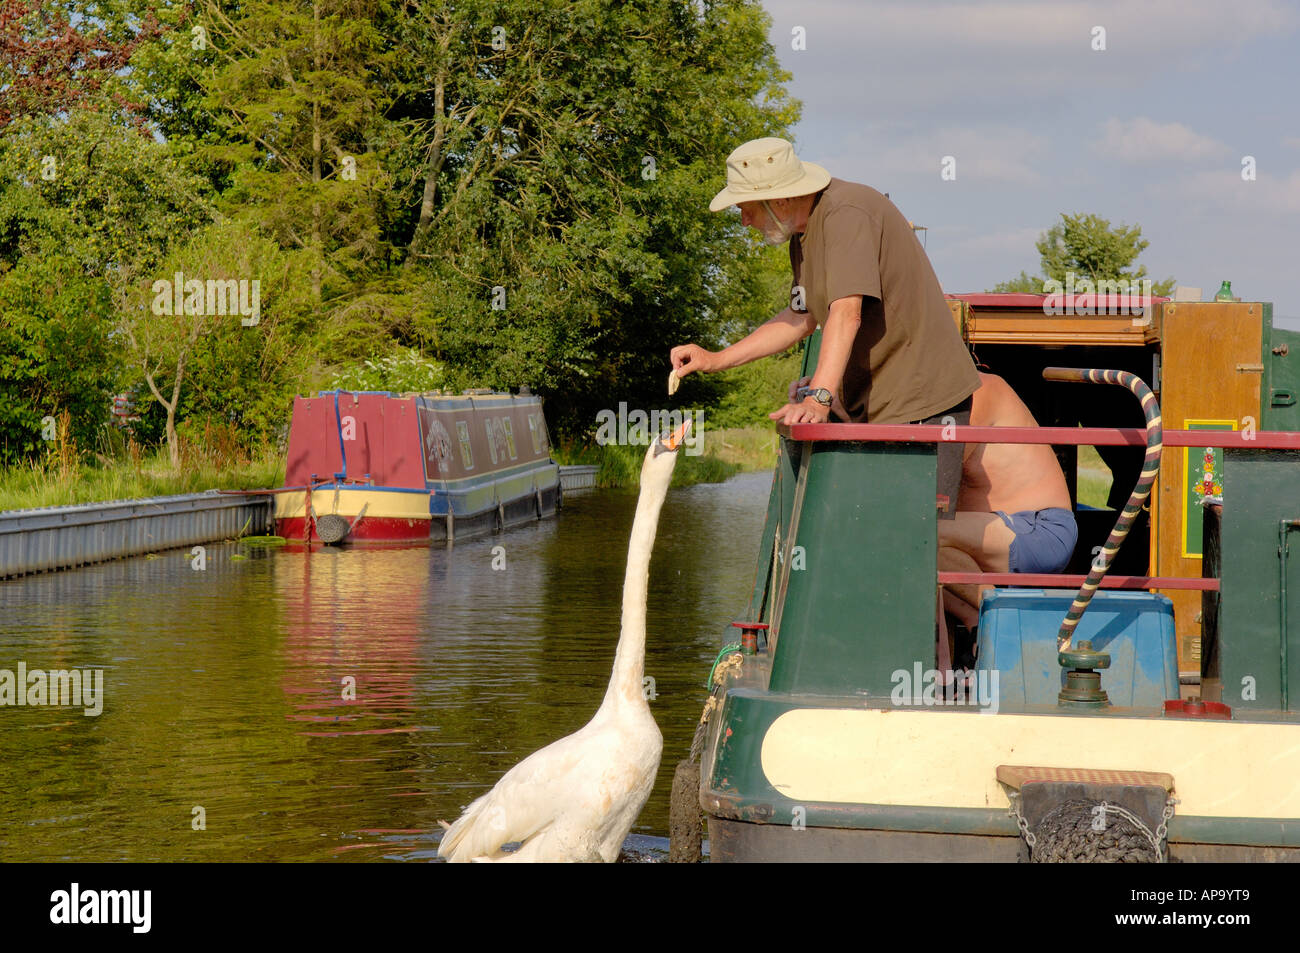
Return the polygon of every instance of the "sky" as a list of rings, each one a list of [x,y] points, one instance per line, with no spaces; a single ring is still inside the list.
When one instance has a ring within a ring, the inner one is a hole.
[[[1150,244],[1138,260],[1153,278],[1201,288],[1204,301],[1211,299],[1225,278],[1242,300],[1270,301],[1283,324],[1300,327],[1300,101],[1300,0],[1097,0],[1093,2],[1008,0],[763,0],[773,20],[770,38],[804,112],[792,132],[800,158],[824,165],[834,176],[871,185],[889,196],[912,222],[926,226],[925,247],[946,292],[982,291],[1023,271],[1038,274],[1037,237],[1066,213],[1096,213],[1114,224],[1139,225]],[[954,157],[955,177],[946,182],[940,175],[945,155]],[[1254,179],[1243,179],[1243,161],[1253,156]]]

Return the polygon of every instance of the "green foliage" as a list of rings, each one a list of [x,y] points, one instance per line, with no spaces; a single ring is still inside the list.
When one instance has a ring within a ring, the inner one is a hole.
[[[558,432],[584,432],[613,393],[641,405],[662,395],[670,345],[691,340],[715,345],[737,325],[752,325],[768,288],[753,283],[753,244],[741,238],[738,217],[707,212],[728,152],[743,139],[783,132],[798,114],[779,85],[785,79],[766,39],[767,17],[754,2],[693,4],[656,0],[614,6],[601,0],[551,1],[535,5],[473,2],[429,9],[407,24],[415,56],[401,61],[406,93],[398,105],[417,137],[399,179],[413,177],[425,187],[408,252],[424,283],[424,299],[441,303],[437,313],[412,321],[412,337],[484,385],[502,388],[528,384],[543,394]],[[505,49],[492,48],[493,26],[501,28]]]
[[[1141,238],[1141,226],[1112,226],[1108,220],[1092,214],[1071,215],[1062,212],[1060,221],[1041,234],[1036,244],[1041,260],[1042,278],[1032,277],[1022,271],[1018,278],[1003,282],[991,289],[996,292],[1019,291],[1043,292],[1044,282],[1050,279],[1065,284],[1069,273],[1073,272],[1075,279],[1140,281],[1148,277],[1145,265],[1132,269],[1133,264],[1150,243]],[[1152,292],[1157,295],[1168,295],[1176,283],[1173,277],[1152,284]]]
[[[1042,268],[1045,276],[1064,282],[1068,272],[1092,279],[1123,279],[1138,281],[1147,277],[1146,267],[1130,268],[1149,242],[1141,238],[1141,226],[1111,226],[1109,221],[1095,215],[1070,215],[1062,213],[1061,222],[1051,227],[1036,244],[1042,260]],[[1154,293],[1164,295],[1171,291],[1175,281],[1170,278],[1153,284]]]
[[[389,15],[385,0],[256,0],[229,7],[208,0],[206,16],[218,54],[203,78],[204,104],[220,134],[196,146],[196,156],[228,170],[230,185],[221,200],[227,212],[250,217],[283,248],[301,250],[311,263],[313,295],[318,303],[347,293],[386,252],[377,213],[388,184],[379,153],[369,147],[391,100],[388,66],[394,56],[386,47],[378,22]]]
[[[144,272],[156,266],[168,244],[207,220],[201,195],[204,183],[175,164],[167,147],[133,129],[116,126],[107,114],[79,109],[64,117],[39,117],[10,124],[0,141],[0,262],[12,263],[23,256],[57,253],[76,259],[87,273],[101,276]]]
[[[211,24],[217,17],[209,14],[205,3],[167,4],[155,12],[164,29],[158,41],[140,46],[131,59],[132,70],[120,79],[133,97],[145,103],[145,115],[166,141],[173,156],[189,170],[203,176],[212,190],[220,191],[229,186],[228,167],[198,154],[206,147],[217,147],[222,140],[218,117],[205,106],[204,80],[214,70],[220,51],[211,34]]]
[[[448,376],[445,366],[424,356],[416,348],[407,348],[375,360],[366,360],[337,374],[329,384],[329,388],[356,391],[389,391],[404,393],[435,391],[444,387]]]
[[[718,375],[725,389],[724,394],[718,406],[709,413],[710,424],[717,428],[744,427],[754,425],[773,425],[767,415],[777,410],[787,402],[789,383],[799,378],[802,358],[802,344],[781,355],[777,355],[729,370]],[[684,388],[694,377],[688,376],[683,382]]]
[[[69,413],[72,441],[83,450],[91,447],[109,416],[109,396],[122,375],[117,343],[111,337],[112,321],[109,288],[103,280],[84,276],[76,262],[63,256],[27,256],[0,278],[0,436],[0,464],[10,465],[42,454],[49,430],[41,420]]]
[[[779,437],[775,425],[765,418],[762,424],[736,428],[709,427],[704,445],[709,455],[716,456],[724,462],[736,464],[746,471],[761,471],[770,473],[777,460]]]
[[[78,109],[59,117],[30,117],[9,124],[0,138],[0,336],[4,338],[0,390],[5,395],[4,460],[33,457],[40,447],[32,440],[41,416],[67,409],[71,415],[71,437],[85,450],[108,420],[108,398],[112,390],[132,382],[124,367],[124,339],[115,333],[121,296],[128,285],[161,264],[167,246],[203,222],[202,183],[173,162],[167,147],[133,129],[115,125],[110,113]]]
[[[646,450],[644,446],[610,444],[602,446],[587,446],[579,448],[571,445],[555,448],[554,459],[565,465],[585,464],[598,466],[596,484],[603,488],[638,488],[641,470],[645,460]],[[673,485],[690,485],[698,483],[722,482],[741,470],[741,464],[726,461],[709,452],[693,456],[682,453],[674,470]]]

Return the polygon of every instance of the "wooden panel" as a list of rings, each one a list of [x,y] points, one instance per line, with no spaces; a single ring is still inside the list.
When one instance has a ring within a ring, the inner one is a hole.
[[[1162,350],[1162,380],[1159,394],[1164,427],[1185,430],[1201,421],[1235,421],[1239,429],[1248,415],[1259,426],[1262,367],[1260,360],[1262,341],[1261,305],[1254,303],[1183,302],[1161,304]],[[1183,450],[1167,448],[1163,455],[1153,518],[1155,575],[1200,576],[1202,571],[1201,556],[1184,556],[1184,504],[1188,471]],[[1164,592],[1174,603],[1180,673],[1200,673],[1200,594],[1173,590]],[[1187,518],[1200,521],[1203,514],[1188,509]],[[1195,478],[1196,461],[1191,461],[1191,479]]]
[[[992,310],[972,307],[967,323],[967,338],[970,343],[1030,344],[1045,345],[1142,345],[1158,339],[1158,307],[1148,322],[1145,318],[1120,315],[1047,315],[1039,311],[1023,310]]]

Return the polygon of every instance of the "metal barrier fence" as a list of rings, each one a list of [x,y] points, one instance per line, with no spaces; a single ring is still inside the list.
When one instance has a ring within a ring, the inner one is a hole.
[[[595,488],[599,467],[594,465],[570,465],[560,467],[560,480],[562,491],[567,492],[572,490],[589,489]]]
[[[272,514],[272,497],[212,492],[17,511],[0,512],[0,579],[68,568],[135,555],[211,542],[243,535],[258,535],[268,533]]]

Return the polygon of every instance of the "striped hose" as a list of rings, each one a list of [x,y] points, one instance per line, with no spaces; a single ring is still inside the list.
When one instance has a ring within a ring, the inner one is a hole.
[[[1048,380],[1115,384],[1126,387],[1140,399],[1146,419],[1147,449],[1140,477],[1098,557],[1093,559],[1088,575],[1066,615],[1058,632],[1058,650],[1069,650],[1074,632],[1092,597],[1149,496],[1158,473],[1162,446],[1162,426],[1159,406],[1154,395],[1141,379],[1127,371],[1049,367],[1043,370],[1043,377]]]

